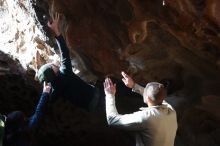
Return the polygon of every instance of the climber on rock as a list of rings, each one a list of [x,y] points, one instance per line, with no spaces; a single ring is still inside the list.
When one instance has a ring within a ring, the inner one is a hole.
[[[34,141],[34,134],[41,121],[44,114],[45,108],[45,106],[49,98],[51,92],[51,88],[48,84],[44,82],[43,93],[42,93],[39,101],[36,107],[35,112],[30,118],[26,118],[23,112],[19,111],[15,111],[10,113],[6,116],[2,115],[0,121],[1,125],[0,128],[1,133],[0,134],[0,145],[2,146],[2,144],[5,146],[31,146],[33,141]]]
[[[62,97],[68,100],[75,105],[81,108],[85,109],[89,111],[94,111],[100,101],[98,88],[96,88],[90,85],[85,82],[72,71],[71,58],[70,60],[69,50],[63,37],[60,32],[59,27],[60,16],[57,12],[54,18],[52,18],[52,22],[48,22],[48,25],[51,30],[55,33],[55,38],[56,38],[60,53],[60,65],[58,65],[54,63],[48,63],[42,66],[39,70],[37,74],[38,78],[40,82],[46,81],[50,83],[52,87],[52,91],[51,100],[54,101],[58,98],[56,97]]]

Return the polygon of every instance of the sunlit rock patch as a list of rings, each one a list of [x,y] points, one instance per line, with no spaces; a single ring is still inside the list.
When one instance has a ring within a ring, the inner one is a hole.
[[[43,63],[53,61],[54,53],[50,50],[53,50],[46,42],[48,38],[46,37],[36,19],[34,10],[33,10],[31,1],[8,0],[1,0],[0,5],[1,3],[0,14],[0,27],[1,35],[0,46],[1,44],[0,50],[8,54],[10,54],[12,58],[19,60],[22,65],[25,69],[30,68],[36,71]]]

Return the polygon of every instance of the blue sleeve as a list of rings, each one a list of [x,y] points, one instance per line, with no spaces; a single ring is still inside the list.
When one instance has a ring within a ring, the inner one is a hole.
[[[72,68],[69,52],[69,48],[68,48],[64,39],[62,35],[58,36],[56,38],[60,53],[61,57],[61,64],[60,71],[65,74],[72,73]]]
[[[39,122],[42,118],[44,111],[45,106],[47,101],[48,98],[49,100],[49,95],[51,94],[44,92],[43,92],[41,96],[37,106],[36,107],[34,115],[32,115],[32,116],[29,120],[28,126],[31,130],[37,127],[39,123]]]

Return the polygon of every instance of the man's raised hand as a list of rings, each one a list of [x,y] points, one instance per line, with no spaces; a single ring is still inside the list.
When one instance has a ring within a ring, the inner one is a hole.
[[[54,35],[59,36],[61,33],[59,29],[60,14],[58,13],[56,13],[55,16],[52,16],[52,22],[48,22],[48,27],[52,29],[51,30],[56,34]]]
[[[106,78],[104,84],[103,82],[105,94],[107,95],[108,94],[115,95],[116,91],[116,84],[113,84],[110,78]]]
[[[135,83],[132,78],[123,71],[121,73],[122,77],[123,76],[122,80],[127,87],[132,88],[134,87]]]
[[[52,92],[51,91],[51,86],[47,83],[44,81],[43,88],[43,92],[48,93]]]

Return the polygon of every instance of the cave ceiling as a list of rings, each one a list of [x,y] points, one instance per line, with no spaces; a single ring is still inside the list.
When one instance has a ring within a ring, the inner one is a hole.
[[[57,0],[37,0],[34,7],[40,22],[44,23],[43,17],[50,16],[55,12],[61,13],[63,17],[62,22],[60,26],[71,50],[71,54],[75,63],[75,67],[79,69],[81,73],[87,80],[100,79],[110,74],[120,78],[120,74],[121,70],[126,71],[133,76],[136,81],[143,84],[149,81],[171,80],[175,89],[188,88],[197,88],[201,94],[210,94],[217,91],[209,86],[219,88],[220,50],[219,48],[220,44],[219,38],[220,12],[217,10],[220,5],[219,0],[196,0],[123,0],[92,0],[88,1],[84,0],[67,0],[63,1]],[[45,29],[46,33],[49,30]]]
[[[159,81],[168,80],[172,82],[173,90],[184,90],[185,95],[199,96],[212,94],[219,95],[218,90],[220,86],[219,80],[220,64],[220,45],[219,36],[220,14],[218,10],[220,3],[218,0],[160,0],[76,0],[33,0],[27,1],[17,0],[12,2],[1,0],[1,30],[3,36],[1,40],[2,45],[1,50],[17,58],[26,69],[37,71],[42,64],[49,62],[58,58],[54,51],[57,47],[54,42],[53,36],[46,25],[48,20],[55,12],[59,12],[62,16],[60,27],[70,49],[73,68],[79,72],[78,75],[88,82],[94,82],[97,80],[101,80],[107,75],[112,75],[119,79],[121,70],[128,72],[137,82],[143,84],[150,81]],[[13,23],[7,23],[11,19]]]

